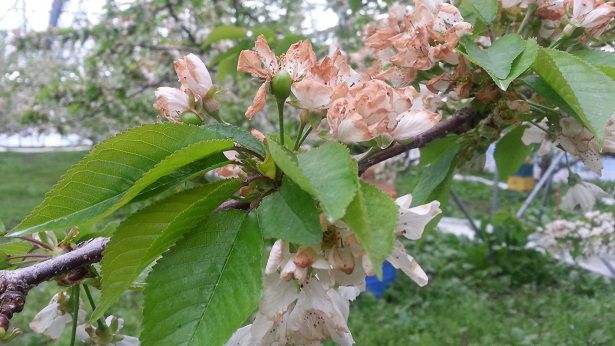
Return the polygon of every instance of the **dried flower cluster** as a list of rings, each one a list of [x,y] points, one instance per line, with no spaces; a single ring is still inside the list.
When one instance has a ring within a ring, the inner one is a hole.
[[[277,240],[271,250],[265,271],[264,290],[260,308],[253,323],[238,330],[226,345],[257,345],[312,344],[328,339],[332,339],[342,345],[352,345],[353,339],[347,325],[349,301],[354,300],[365,288],[365,276],[375,274],[374,268],[365,251],[350,228],[341,221],[331,224],[326,222],[323,217],[322,225],[324,233],[323,243],[312,246],[302,246],[292,252],[288,243],[282,240]],[[412,240],[419,240],[426,225],[441,212],[438,201],[416,207],[410,208],[411,196],[407,195],[396,200],[400,208],[398,225],[396,235]],[[396,240],[391,254],[387,259],[393,266],[401,270],[420,286],[427,285],[428,277],[413,257],[407,254],[402,241]]]

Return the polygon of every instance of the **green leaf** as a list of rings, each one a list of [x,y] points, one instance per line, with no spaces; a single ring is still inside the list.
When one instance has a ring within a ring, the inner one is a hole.
[[[102,294],[101,301],[91,319],[99,319],[102,315],[131,284],[147,266],[171,246],[182,234],[193,229],[205,220],[213,210],[232,195],[242,185],[238,180],[219,180],[210,184],[181,192],[143,209],[132,215],[118,227],[106,248],[101,262],[102,270]]]
[[[343,217],[357,190],[357,163],[350,155],[346,147],[338,143],[328,142],[319,147],[296,156],[270,137],[268,141],[270,153],[278,167],[294,182],[319,201],[323,210],[331,222]]]
[[[132,201],[133,202],[140,201],[156,195],[164,191],[185,181],[200,175],[206,172],[232,162],[221,153],[217,154],[214,154],[205,158],[182,167],[171,173],[155,181],[139,193]]]
[[[420,149],[420,164],[425,165],[433,162],[441,156],[445,152],[450,148],[455,145],[459,142],[459,136],[455,134],[452,134],[445,137],[439,138],[431,142],[427,145]]]
[[[515,173],[531,153],[531,147],[524,144],[521,139],[526,128],[522,126],[518,126],[509,132],[498,141],[495,147],[494,156],[498,171],[498,175],[501,180],[505,180],[511,175]]]
[[[556,106],[562,111],[572,116],[576,116],[575,111],[556,93],[554,89],[549,86],[544,79],[537,75],[530,75],[520,79],[525,83],[533,90],[537,93],[542,97],[551,103]]]
[[[236,126],[225,124],[206,125],[202,128],[215,132],[222,139],[230,139],[240,146],[251,150],[257,153],[262,156],[266,154],[264,146],[261,141],[256,138],[249,132],[243,129]]]
[[[487,49],[481,49],[475,44],[472,38],[465,36],[460,40],[465,50],[464,55],[471,61],[482,68],[491,76],[495,79],[505,79],[509,76],[514,60],[522,53],[525,48],[525,41],[519,35],[511,33],[504,36],[498,39]]]
[[[361,9],[362,5],[362,0],[349,0],[349,6],[353,14],[354,13],[355,13]]]
[[[322,232],[320,224],[319,212],[314,201],[310,195],[290,180],[284,179],[280,191],[272,194],[264,198],[257,210],[259,224],[265,238],[284,239],[297,244],[312,244],[319,243],[322,239]]]
[[[449,148],[435,161],[428,167],[423,169],[418,182],[412,194],[413,195],[412,204],[414,206],[426,203],[437,198],[433,196],[442,196],[440,189],[447,178],[455,168],[457,161],[457,154],[461,146],[457,143]]]
[[[226,210],[211,216],[207,223],[185,236],[158,262],[149,276],[144,294],[143,329],[141,340],[144,345],[160,346],[173,345],[223,345],[232,334],[250,315],[257,307],[260,300],[261,290],[261,265],[263,241],[256,221],[253,216],[236,210]]]
[[[246,29],[237,26],[229,25],[222,25],[214,28],[205,41],[204,46],[206,47],[216,42],[227,39],[238,39],[246,37],[247,33]]]
[[[33,248],[33,244],[29,242],[21,241],[14,241],[12,242],[8,242],[0,244],[0,252],[6,255],[24,254],[29,252]]]
[[[395,231],[398,220],[398,207],[391,197],[377,188],[365,182],[360,182],[360,187],[348,209],[347,213],[344,220],[350,227],[362,245],[369,257],[378,276],[381,277],[381,271],[382,261],[392,253]]]
[[[604,73],[581,59],[569,53],[557,50],[541,48],[533,65],[534,69],[561,98],[573,109],[576,116],[581,123],[593,132],[600,147],[602,146],[604,131],[610,117],[615,111],[615,82]]]
[[[534,38],[529,38],[525,44],[525,48],[521,54],[515,59],[512,65],[511,70],[509,74],[505,79],[493,78],[496,85],[502,90],[506,91],[511,82],[519,77],[523,73],[530,68],[537,56],[539,47]]]
[[[230,56],[220,61],[217,65],[217,79],[218,83],[222,85],[226,81],[227,76],[236,74],[236,69],[238,58],[237,56]]]
[[[615,80],[615,53],[611,52],[607,52],[598,50],[582,50],[576,51],[570,53],[584,60],[595,67],[599,69],[611,78]]]
[[[471,4],[472,4],[474,8],[476,13],[484,23],[488,25],[492,23],[495,19],[497,15],[498,7],[498,0],[471,0]]]
[[[221,135],[209,130],[190,125],[166,123],[146,125],[126,131],[99,144],[83,159],[66,173],[46,196],[43,202],[16,227],[11,235],[18,235],[44,230],[65,228],[90,220],[99,220],[126,204],[153,183],[184,166],[235,147],[233,141],[220,139]]]

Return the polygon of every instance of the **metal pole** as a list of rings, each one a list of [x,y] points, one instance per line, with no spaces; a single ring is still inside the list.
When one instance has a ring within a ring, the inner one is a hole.
[[[451,189],[450,191],[451,197],[452,197],[455,203],[460,209],[468,221],[469,221],[470,225],[477,235],[480,234],[480,230],[478,226],[474,223],[474,221],[465,207],[463,203],[458,197]]]
[[[491,214],[495,213],[499,208],[499,173],[496,166],[494,171],[493,180],[493,186],[492,203],[492,207]]]
[[[522,206],[516,214],[516,218],[521,218],[540,190],[545,183],[554,172],[562,158],[563,158],[566,152],[560,152],[553,160],[548,168],[544,173]]]

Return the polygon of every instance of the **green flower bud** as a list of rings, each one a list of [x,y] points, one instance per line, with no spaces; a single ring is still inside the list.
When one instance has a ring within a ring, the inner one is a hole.
[[[292,78],[288,72],[284,70],[280,70],[271,80],[271,89],[274,96],[279,100],[285,100],[290,95],[292,82]]]
[[[203,121],[202,120],[198,115],[192,112],[183,112],[181,116],[181,120],[183,123],[195,125],[201,125]]]

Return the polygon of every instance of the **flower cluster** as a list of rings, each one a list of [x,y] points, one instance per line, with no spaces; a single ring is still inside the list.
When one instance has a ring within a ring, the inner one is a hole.
[[[250,119],[259,111],[264,108],[268,90],[277,96],[275,78],[283,74],[289,77],[290,89],[298,102],[298,107],[306,111],[326,111],[326,117],[332,136],[339,141],[347,143],[364,142],[383,136],[388,142],[395,140],[402,141],[410,139],[432,127],[442,118],[436,111],[439,104],[439,96],[422,87],[419,93],[414,87],[394,88],[383,81],[359,74],[349,66],[345,56],[338,50],[318,62],[309,41],[301,41],[291,46],[288,52],[277,58],[261,35],[256,41],[255,50],[242,50],[238,63],[238,70],[249,73],[260,79],[262,83],[245,115]]]
[[[329,338],[342,345],[352,345],[353,339],[347,324],[350,300],[354,300],[365,288],[365,276],[375,274],[374,267],[366,252],[350,228],[340,220],[332,224],[322,220],[324,235],[322,244],[300,247],[292,252],[288,243],[282,240],[277,240],[271,250],[265,271],[263,298],[258,312],[253,323],[238,330],[226,345],[254,345],[313,344]],[[411,196],[407,195],[396,200],[400,208],[398,227],[395,232],[398,236],[413,240],[420,238],[426,225],[441,212],[438,201],[416,207],[410,208]],[[407,254],[402,241],[396,240],[391,253],[387,259],[393,266],[401,270],[420,286],[427,285],[428,277],[413,257]]]
[[[378,58],[383,65],[391,64],[392,66],[375,77],[390,80],[395,84],[406,84],[413,81],[419,70],[430,70],[439,60],[457,64],[458,56],[454,49],[457,45],[461,36],[471,33],[472,25],[464,21],[458,8],[441,0],[417,0],[412,11],[406,5],[397,5],[391,7],[388,18],[373,25],[368,26],[365,33],[365,45],[377,51]]]
[[[156,101],[154,107],[158,109],[166,119],[174,122],[187,121],[193,121],[199,124],[204,118],[204,112],[215,117],[218,107],[217,101],[212,97],[215,90],[210,75],[204,63],[195,54],[188,54],[187,56],[174,62],[174,66],[181,85],[181,88],[161,87],[155,91]]]
[[[612,213],[604,212],[592,211],[585,213],[583,219],[571,221],[565,220],[555,220],[538,229],[538,231],[531,236],[537,243],[551,253],[561,255],[572,252],[585,257],[598,256],[610,256],[615,255],[615,218]]]
[[[543,19],[540,33],[541,37],[550,38],[563,21],[569,23],[563,30],[564,35],[570,35],[575,28],[583,28],[588,35],[597,38],[606,30],[609,28],[611,22],[615,16],[615,5],[612,1],[596,0],[501,0],[503,8],[526,7],[530,4],[537,6],[536,13],[539,17]]]

